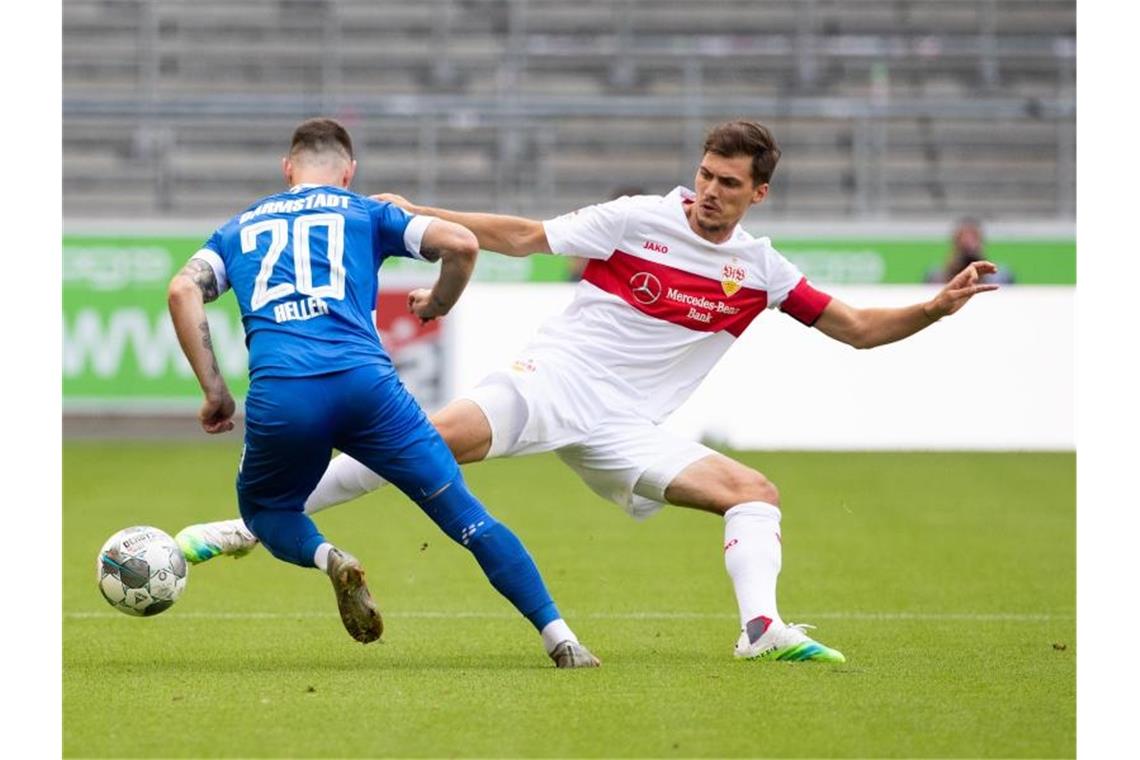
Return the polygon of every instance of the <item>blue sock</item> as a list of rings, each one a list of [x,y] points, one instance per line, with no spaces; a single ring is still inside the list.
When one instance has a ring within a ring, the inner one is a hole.
[[[247,526],[274,557],[303,567],[315,567],[313,560],[316,548],[326,541],[313,521],[301,511],[269,509],[261,509],[248,516],[243,510],[242,517]]]
[[[461,476],[457,476],[444,491],[420,503],[421,508],[453,540],[461,544],[471,551],[493,587],[513,604],[540,632],[548,623],[561,617],[533,560],[519,539],[504,525],[495,520],[467,488]]]

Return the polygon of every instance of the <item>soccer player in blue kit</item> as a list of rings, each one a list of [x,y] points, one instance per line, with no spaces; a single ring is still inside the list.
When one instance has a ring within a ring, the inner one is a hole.
[[[468,490],[453,455],[399,379],[371,321],[378,288],[378,267],[387,256],[403,256],[442,262],[435,287],[409,295],[409,310],[424,322],[447,314],[468,283],[478,250],[476,237],[463,226],[428,216],[412,216],[396,206],[348,191],[356,167],[350,135],[338,122],[320,117],[298,125],[282,168],[289,190],[257,201],[222,225],[172,280],[167,298],[176,334],[206,397],[198,415],[206,433],[232,431],[235,403],[217,367],[204,306],[232,287],[239,303],[249,351],[250,386],[246,402],[246,435],[236,483],[239,510],[246,526],[279,559],[299,566],[319,568],[330,576],[344,627],[355,640],[366,643],[379,639],[383,626],[359,560],[328,542],[302,508],[320,479],[335,447],[387,478],[412,500],[450,537],[471,551],[489,580],[541,633],[546,651],[558,667],[591,667],[599,664],[561,617],[533,561],[515,534],[494,519]]]

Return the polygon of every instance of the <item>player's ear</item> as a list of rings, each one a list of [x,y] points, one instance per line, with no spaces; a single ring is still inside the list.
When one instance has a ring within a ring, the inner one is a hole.
[[[765,182],[755,186],[751,200],[751,204],[755,205],[763,201],[766,197],[769,187],[769,183]]]
[[[287,186],[291,187],[295,184],[292,180],[293,172],[293,166],[291,161],[288,156],[282,158],[282,169],[283,177]]]
[[[357,167],[357,161],[353,159],[346,168],[342,181],[342,186],[346,188],[350,187]]]

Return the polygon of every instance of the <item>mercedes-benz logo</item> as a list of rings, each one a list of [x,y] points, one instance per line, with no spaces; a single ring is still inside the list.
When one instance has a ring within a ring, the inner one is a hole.
[[[650,305],[658,300],[662,290],[660,282],[656,276],[647,272],[638,272],[630,278],[629,283],[634,299],[642,305]]]

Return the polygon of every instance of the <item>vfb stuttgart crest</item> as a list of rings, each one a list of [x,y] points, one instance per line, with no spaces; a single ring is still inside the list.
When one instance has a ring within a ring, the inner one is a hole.
[[[730,297],[740,290],[747,274],[746,269],[734,258],[732,261],[724,265],[722,269],[722,278],[721,283],[723,292]]]

